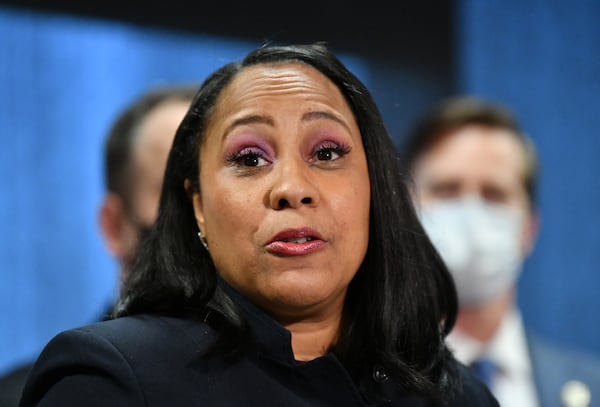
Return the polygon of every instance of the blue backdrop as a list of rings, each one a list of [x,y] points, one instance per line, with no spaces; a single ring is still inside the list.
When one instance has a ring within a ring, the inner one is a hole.
[[[2,178],[0,201],[1,226],[0,247],[0,373],[37,355],[42,345],[60,330],[96,320],[116,294],[117,266],[103,247],[97,222],[97,212],[103,192],[102,153],[105,136],[119,111],[148,87],[168,83],[199,83],[212,71],[224,63],[240,57],[259,44],[213,37],[184,35],[97,20],[0,8],[0,171]],[[360,59],[351,55],[342,55],[342,59],[366,82],[368,71]]]
[[[541,160],[541,186],[540,190],[541,228],[537,246],[522,276],[519,294],[525,318],[536,330],[564,343],[600,354],[600,327],[598,313],[600,304],[600,134],[600,2],[591,0],[574,1],[510,0],[499,1],[483,0],[460,0],[456,12],[457,39],[456,44],[458,87],[460,92],[473,93],[505,103],[515,110],[525,129],[536,142]]]

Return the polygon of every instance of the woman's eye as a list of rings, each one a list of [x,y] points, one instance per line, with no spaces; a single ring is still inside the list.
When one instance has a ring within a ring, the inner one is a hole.
[[[317,159],[323,161],[327,161],[339,158],[337,152],[336,154],[335,150],[331,149],[327,148],[329,149],[323,149],[318,151],[317,154]]]
[[[342,146],[335,144],[325,145],[319,147],[316,152],[315,156],[318,161],[333,161],[338,159],[344,156],[350,151],[350,147],[346,146]]]
[[[261,163],[262,157],[261,157],[257,154],[251,153],[253,154],[246,154],[241,157],[240,156],[239,162],[243,163],[243,165],[251,167],[258,167]]]
[[[242,167],[261,167],[267,165],[269,162],[265,157],[262,151],[250,148],[246,148],[233,154],[227,158],[227,161],[231,162],[236,165]]]

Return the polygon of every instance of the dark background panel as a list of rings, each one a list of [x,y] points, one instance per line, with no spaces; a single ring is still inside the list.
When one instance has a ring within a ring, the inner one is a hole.
[[[392,4],[383,1],[357,2],[335,1],[307,2],[283,2],[279,1],[241,2],[216,1],[206,2],[185,0],[159,1],[121,1],[85,2],[73,0],[2,1],[0,3],[28,9],[54,11],[124,21],[148,27],[160,27],[193,33],[238,37],[259,41],[307,41],[326,40],[338,48],[357,52],[383,60],[404,61],[414,59],[427,64],[440,64],[447,67],[451,57],[452,1],[402,1]]]
[[[357,54],[364,58],[369,66],[372,89],[393,137],[398,140],[412,121],[434,101],[454,92],[454,51],[453,1],[409,1],[395,2],[392,8],[389,2],[350,2],[334,1],[289,3],[276,1],[230,3],[226,1],[199,2],[191,0],[108,2],[86,2],[71,0],[32,1],[2,0],[0,3],[24,9],[65,13],[126,22],[146,28],[155,28],[190,34],[205,34],[254,42],[258,45],[265,42],[299,42],[326,41],[337,51]]]

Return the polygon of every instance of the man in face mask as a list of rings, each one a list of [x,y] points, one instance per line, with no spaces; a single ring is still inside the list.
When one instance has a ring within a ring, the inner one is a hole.
[[[106,141],[105,148],[105,178],[107,190],[99,211],[99,224],[107,249],[119,263],[119,290],[123,286],[132,268],[139,245],[145,234],[149,231],[157,216],[160,192],[168,154],[177,128],[186,113],[196,91],[196,87],[180,86],[156,88],[145,93],[125,109],[115,121]],[[5,407],[17,406],[24,383],[32,364],[21,365],[0,378],[0,406]],[[108,304],[99,319],[111,318],[112,304]]]
[[[530,333],[524,326],[516,301],[517,281],[525,259],[533,249],[539,222],[536,210],[535,191],[537,176],[537,160],[532,143],[522,132],[512,113],[502,106],[470,97],[459,97],[442,102],[421,119],[409,135],[402,151],[414,183],[414,199],[424,227],[454,277],[460,308],[454,331],[447,338],[458,359],[476,369],[495,395],[502,406],[589,406],[592,389],[600,399],[600,367],[548,344]]]

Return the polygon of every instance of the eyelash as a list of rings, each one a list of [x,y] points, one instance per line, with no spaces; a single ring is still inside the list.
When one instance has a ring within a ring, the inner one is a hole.
[[[246,147],[238,152],[232,153],[226,157],[226,160],[231,163],[241,167],[259,167],[259,165],[249,165],[247,160],[254,160],[261,159],[266,161],[270,161],[265,158],[265,153],[258,149],[250,147]],[[246,162],[243,161],[246,160]]]
[[[312,156],[318,157],[322,153],[334,153],[338,155],[338,157],[334,159],[319,159],[316,161],[334,161],[341,158],[350,152],[351,148],[350,146],[343,144],[339,144],[331,142],[327,142],[318,146]]]
[[[262,150],[251,147],[246,147],[239,151],[231,154],[226,157],[226,161],[231,163],[240,167],[259,167],[264,165],[259,165],[261,159],[267,162],[271,162],[266,158],[266,154]],[[351,151],[351,147],[344,144],[339,145],[332,142],[327,142],[318,146],[313,153],[314,160],[310,162],[333,161],[340,159]],[[335,154],[339,157],[336,158],[327,158],[320,155],[325,153]]]

